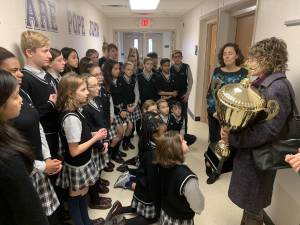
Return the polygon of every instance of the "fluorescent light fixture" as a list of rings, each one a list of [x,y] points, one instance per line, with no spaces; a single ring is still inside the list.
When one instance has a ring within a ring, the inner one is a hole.
[[[129,0],[131,10],[153,10],[157,9],[157,8],[159,4],[160,0]]]

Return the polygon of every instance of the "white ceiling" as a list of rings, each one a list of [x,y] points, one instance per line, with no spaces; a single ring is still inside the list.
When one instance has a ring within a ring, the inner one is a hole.
[[[111,17],[135,17],[139,16],[156,17],[179,17],[183,15],[190,10],[203,1],[204,0],[160,0],[159,6],[158,6],[157,10],[153,11],[130,11],[129,0],[88,0],[91,4],[98,8],[104,15]]]

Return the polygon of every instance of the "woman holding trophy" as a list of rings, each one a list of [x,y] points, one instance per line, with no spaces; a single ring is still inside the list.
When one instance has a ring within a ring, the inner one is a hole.
[[[221,138],[223,143],[235,147],[237,151],[234,161],[232,175],[228,195],[232,202],[244,210],[241,225],[263,225],[263,209],[271,204],[273,185],[275,178],[276,170],[270,170],[262,171],[255,168],[255,163],[253,159],[253,151],[263,145],[271,142],[279,135],[285,124],[291,112],[292,106],[292,102],[289,90],[287,85],[288,81],[285,74],[287,67],[288,56],[286,43],[280,39],[273,37],[258,42],[252,46],[249,52],[249,56],[248,65],[252,76],[257,78],[250,84],[268,101],[276,100],[278,108],[275,116],[270,120],[261,120],[265,115],[264,111],[260,112],[254,120],[244,128],[237,132],[229,132],[229,129],[221,128]],[[231,121],[238,121],[234,117]],[[243,121],[248,120],[244,116]],[[222,115],[220,110],[218,114]],[[245,109],[244,115],[247,114]]]
[[[248,72],[245,68],[240,67],[244,61],[244,57],[238,45],[234,43],[226,43],[220,50],[218,54],[218,61],[220,65],[219,67],[216,67],[212,75],[211,81],[207,95],[207,108],[209,131],[209,138],[210,146],[208,151],[212,151],[213,146],[220,140],[220,126],[216,111],[216,95],[218,90],[223,86],[230,83],[238,83],[247,76]],[[220,171],[214,170],[207,160],[206,161],[207,172],[211,170],[212,173],[208,172],[209,178],[207,179],[207,183],[210,184],[214,183],[220,175]],[[230,168],[232,168],[232,159],[234,154],[230,154],[232,155],[226,159],[228,166],[230,163]],[[223,165],[226,166],[226,164]]]

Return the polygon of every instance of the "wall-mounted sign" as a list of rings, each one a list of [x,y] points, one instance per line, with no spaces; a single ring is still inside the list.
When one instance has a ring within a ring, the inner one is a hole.
[[[52,32],[56,32],[59,30],[58,29],[56,21],[56,7],[55,3],[51,2],[52,1],[39,0],[35,2],[32,0],[26,0],[26,20],[25,18],[26,27],[30,29],[40,30]],[[37,13],[37,8],[39,11],[39,13]]]
[[[149,18],[141,18],[139,23],[141,28],[146,28],[150,26],[151,22]]]

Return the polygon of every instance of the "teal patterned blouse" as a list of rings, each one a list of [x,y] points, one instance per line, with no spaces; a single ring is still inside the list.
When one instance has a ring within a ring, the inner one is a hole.
[[[245,68],[241,68],[241,69],[235,72],[225,72],[221,70],[221,67],[217,67],[214,71],[212,77],[209,89],[207,95],[207,103],[208,109],[207,107],[208,113],[212,114],[216,111],[215,106],[215,96],[218,90],[223,86],[230,83],[238,83],[243,79],[247,77],[248,72]]]

